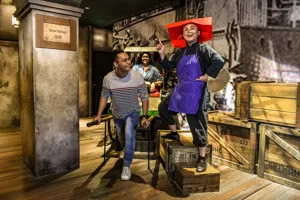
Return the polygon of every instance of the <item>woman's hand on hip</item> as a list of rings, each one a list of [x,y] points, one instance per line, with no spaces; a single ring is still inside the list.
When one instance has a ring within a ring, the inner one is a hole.
[[[197,79],[196,80],[204,82],[207,82],[208,80],[208,76],[209,75],[205,74],[201,76]]]

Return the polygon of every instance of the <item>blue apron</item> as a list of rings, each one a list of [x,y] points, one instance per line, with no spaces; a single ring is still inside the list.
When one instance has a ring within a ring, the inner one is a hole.
[[[198,47],[195,54],[189,55],[185,55],[186,51],[186,48],[183,56],[180,60],[177,67],[177,71],[178,83],[175,88],[170,100],[169,104],[168,109],[175,112],[190,114],[196,114],[199,108],[199,104],[201,99],[202,90],[205,85],[205,83],[196,79],[203,75],[200,67],[200,63],[197,57],[198,51]]]

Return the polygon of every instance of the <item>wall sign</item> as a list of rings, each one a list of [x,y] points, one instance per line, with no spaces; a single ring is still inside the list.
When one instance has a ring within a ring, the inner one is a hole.
[[[38,14],[36,14],[36,47],[41,48],[47,48],[67,50],[72,50],[76,51],[77,49],[77,22],[74,20],[67,19],[49,16]]]

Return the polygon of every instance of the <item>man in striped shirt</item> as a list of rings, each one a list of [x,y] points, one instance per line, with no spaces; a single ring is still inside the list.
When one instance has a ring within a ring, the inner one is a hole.
[[[113,108],[112,106],[112,111],[117,132],[120,136],[122,126],[125,125],[125,141],[124,164],[121,176],[121,180],[129,180],[131,177],[130,164],[132,163],[135,147],[135,136],[140,114],[140,109],[138,97],[142,100],[142,104],[143,114],[142,123],[146,128],[151,124],[147,119],[148,105],[149,103],[147,90],[144,79],[140,73],[133,70],[131,70],[131,63],[128,54],[121,50],[117,50],[113,52],[114,63],[115,70],[109,73],[104,77],[101,96],[99,104],[98,115],[93,119],[101,123],[101,116],[103,111],[106,106],[108,98],[111,97]]]

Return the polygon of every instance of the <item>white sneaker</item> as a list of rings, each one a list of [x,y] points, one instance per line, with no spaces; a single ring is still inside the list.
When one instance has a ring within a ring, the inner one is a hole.
[[[121,180],[125,181],[130,179],[131,177],[131,171],[129,167],[125,166],[124,165],[121,176]]]

